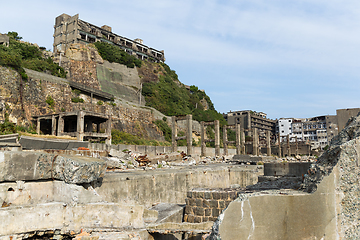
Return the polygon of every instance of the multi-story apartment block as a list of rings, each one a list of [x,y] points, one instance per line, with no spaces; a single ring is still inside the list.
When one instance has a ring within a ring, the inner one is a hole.
[[[336,135],[338,130],[337,127],[336,116],[326,115],[328,116],[320,116],[312,118],[297,119],[295,118],[282,118],[278,120],[277,124],[276,131],[279,135],[282,142],[287,140],[287,136],[289,136],[289,142],[301,141],[310,142],[312,146],[312,149],[324,149],[328,145],[330,140]]]
[[[112,32],[112,28],[106,25],[99,27],[79,19],[79,14],[72,16],[65,14],[63,14],[55,18],[54,33],[53,38],[54,36],[53,50],[56,55],[60,54],[66,51],[72,43],[92,43],[100,41],[115,45],[132,55],[133,55],[142,60],[147,60],[155,62],[165,62],[164,50],[160,51],[149,47],[143,44],[143,40],[139,39],[132,40],[116,34]]]
[[[257,112],[249,110],[245,110],[243,111],[237,111],[233,112],[231,111],[225,114],[225,112],[223,115],[226,121],[227,121],[229,125],[235,125],[236,123],[240,123],[242,129],[243,127],[245,131],[250,131],[251,129],[256,128],[258,129],[260,134],[264,133],[269,130],[272,134],[275,133],[275,128],[276,120],[268,119],[266,114],[262,112]]]

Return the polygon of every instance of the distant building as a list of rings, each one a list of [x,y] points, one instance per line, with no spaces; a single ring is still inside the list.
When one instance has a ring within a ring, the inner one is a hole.
[[[6,34],[0,34],[0,45],[3,45],[7,47],[9,46],[9,36]]]
[[[132,55],[133,55],[142,60],[147,60],[155,62],[165,62],[164,50],[160,51],[149,47],[143,44],[143,40],[139,39],[132,40],[113,33],[111,27],[106,25],[99,27],[79,19],[79,14],[72,16],[65,14],[63,14],[55,18],[54,33],[53,38],[54,36],[53,50],[56,55],[66,51],[70,44],[75,43],[84,43],[105,42],[117,46]]]
[[[260,134],[267,132],[265,131],[270,131],[274,135],[275,131],[276,120],[268,119],[266,114],[262,112],[258,112],[249,110],[245,110],[243,111],[237,111],[233,112],[231,111],[225,114],[223,114],[224,118],[228,123],[230,125],[235,125],[236,123],[240,123],[242,129],[243,127],[245,131],[248,131],[250,136],[250,131],[254,128],[258,129]]]
[[[289,142],[303,141],[311,143],[312,149],[324,149],[329,143],[332,138],[338,133],[337,118],[335,115],[327,115],[325,116],[319,116],[311,118],[305,118],[301,119],[293,118],[280,118],[277,122],[276,133],[279,134],[281,142],[287,141],[287,136],[289,136]]]

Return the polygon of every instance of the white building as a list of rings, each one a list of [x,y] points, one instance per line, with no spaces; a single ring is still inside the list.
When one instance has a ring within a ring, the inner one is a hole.
[[[287,136],[289,136],[291,142],[301,141],[305,141],[311,143],[313,149],[324,149],[329,143],[329,142],[334,135],[330,130],[333,123],[329,120],[333,120],[333,116],[319,116],[319,117],[299,119],[293,118],[282,118],[278,120],[276,130],[277,134],[279,134],[281,143],[287,141]]]

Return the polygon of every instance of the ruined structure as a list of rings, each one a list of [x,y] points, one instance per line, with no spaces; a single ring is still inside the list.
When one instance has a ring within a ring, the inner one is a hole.
[[[9,46],[9,36],[6,34],[0,34],[0,45],[3,45],[7,47]]]
[[[124,50],[131,55],[133,55],[142,60],[147,60],[157,62],[164,62],[165,60],[164,51],[160,51],[149,47],[143,44],[143,40],[139,39],[131,40],[122,36],[113,33],[111,27],[104,25],[101,28],[92,24],[79,19],[79,14],[72,16],[65,14],[63,14],[55,18],[54,33],[54,37],[53,50],[56,55],[59,55],[66,52],[72,43],[93,43],[99,41],[110,43],[115,45]]]
[[[42,115],[33,117],[36,122],[37,130],[36,128],[37,134],[40,134],[40,130],[44,134],[54,135],[61,136],[66,135],[70,136],[75,137],[80,141],[87,140],[92,140],[96,139],[101,140],[105,140],[105,144],[111,144],[111,116],[107,116],[98,113],[79,110],[75,112],[64,112],[56,114]],[[105,133],[100,132],[100,127],[102,123],[104,123]]]
[[[253,187],[251,193],[241,193],[237,199],[229,204],[228,208],[220,215],[213,227],[213,231],[208,239],[334,239],[356,239],[360,238],[359,208],[360,204],[359,189],[359,161],[360,115],[350,120],[346,127],[332,140],[330,148],[307,170],[301,185],[291,184],[287,181],[276,180],[277,186],[273,181],[265,182],[260,188]],[[265,190],[265,186],[270,186]]]

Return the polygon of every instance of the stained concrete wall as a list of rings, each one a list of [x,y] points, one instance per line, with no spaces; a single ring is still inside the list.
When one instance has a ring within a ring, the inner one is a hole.
[[[335,192],[335,179],[339,176],[334,172],[324,179],[316,193],[312,194],[282,190],[282,193],[276,192],[264,192],[253,194],[244,194],[238,199],[231,203],[221,216],[222,220],[219,231],[222,240],[249,239],[263,240],[274,239],[323,239],[338,239],[336,203],[339,197]]]
[[[226,188],[234,184],[238,184],[243,187],[257,183],[257,177],[263,173],[263,169],[256,166],[246,166],[218,164],[213,164],[213,166],[199,166],[182,169],[178,169],[151,171],[140,173],[135,172],[131,173],[110,173],[105,176],[99,189],[97,189],[97,193],[104,197],[104,201],[122,203],[140,204],[149,207],[156,203],[185,203],[185,199],[188,191],[194,188]]]

